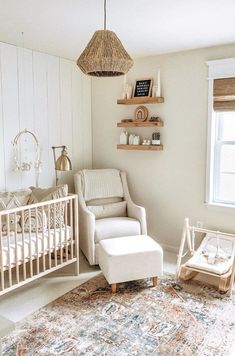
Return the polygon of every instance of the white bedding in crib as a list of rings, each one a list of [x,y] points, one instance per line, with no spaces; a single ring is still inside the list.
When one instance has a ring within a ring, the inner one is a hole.
[[[60,236],[60,228],[56,228],[54,233],[54,229],[50,229],[50,235],[48,229],[44,233],[44,250],[48,249],[50,243],[50,248],[54,248],[55,246],[60,247],[60,241],[62,244],[66,242],[66,229],[64,228],[61,229],[61,239]],[[2,257],[3,267],[7,267],[9,265],[8,250],[8,240],[6,236],[2,236],[2,241],[3,245],[2,254],[0,250],[0,267],[1,265],[1,259]],[[16,263],[15,242],[15,234],[11,232],[10,241],[10,259],[11,265]],[[17,258],[19,262],[23,260],[22,235],[21,233],[17,233]],[[30,240],[29,233],[24,233],[24,257],[29,259],[30,255]],[[37,256],[37,246],[36,233],[31,233],[31,252],[32,256]],[[43,234],[38,232],[38,253],[41,254],[43,253]],[[71,240],[72,236],[72,230],[70,226],[67,226],[67,241]]]

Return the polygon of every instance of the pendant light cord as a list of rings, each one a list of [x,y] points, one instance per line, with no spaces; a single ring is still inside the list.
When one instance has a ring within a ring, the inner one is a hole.
[[[104,29],[105,31],[107,26],[106,21],[106,0],[104,0]]]

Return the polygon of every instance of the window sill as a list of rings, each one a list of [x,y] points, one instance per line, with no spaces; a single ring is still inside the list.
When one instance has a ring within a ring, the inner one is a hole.
[[[205,203],[206,207],[210,210],[218,211],[223,212],[235,213],[235,205],[227,204],[218,203],[214,203],[210,202],[211,203]]]

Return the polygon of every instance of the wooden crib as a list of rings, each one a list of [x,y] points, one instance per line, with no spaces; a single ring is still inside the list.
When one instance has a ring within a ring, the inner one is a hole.
[[[8,210],[0,211],[0,296],[47,274],[72,263],[75,263],[75,273],[79,274],[79,252],[77,195],[69,195],[66,197],[57,199],[16,208]]]

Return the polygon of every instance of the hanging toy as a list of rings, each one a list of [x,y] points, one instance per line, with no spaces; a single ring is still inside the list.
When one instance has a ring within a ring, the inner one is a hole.
[[[36,176],[36,186],[38,186],[38,178],[39,174],[41,171],[42,162],[41,161],[41,154],[38,140],[34,133],[31,132],[26,129],[17,134],[14,139],[12,143],[13,144],[14,160],[14,166],[13,170],[16,172],[26,172],[30,171],[32,167],[34,168]],[[35,157],[34,162],[28,159],[28,148],[27,150],[28,142],[26,134],[27,135],[31,135],[36,143],[35,148]],[[22,160],[22,156],[20,144],[20,138],[24,135],[25,138],[24,143],[25,143],[24,156]]]

